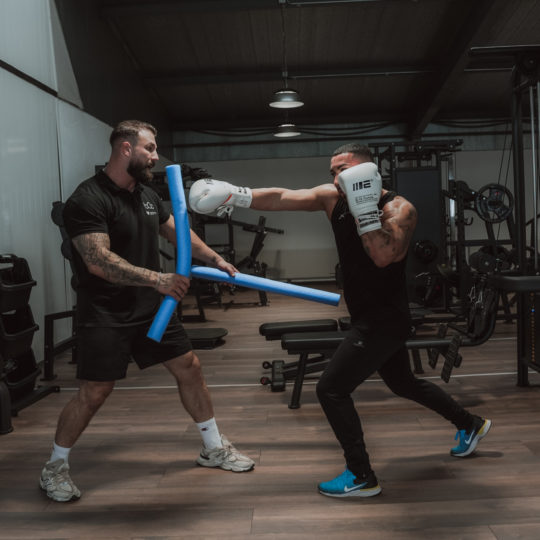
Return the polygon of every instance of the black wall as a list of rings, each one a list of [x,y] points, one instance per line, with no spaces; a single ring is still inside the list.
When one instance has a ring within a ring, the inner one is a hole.
[[[408,289],[409,301],[422,303],[422,285],[427,280],[416,278],[420,273],[437,273],[436,265],[445,261],[445,221],[444,204],[441,187],[441,176],[440,169],[435,167],[424,168],[397,169],[395,173],[397,193],[411,202],[416,208],[418,215],[417,226],[410,245],[407,266]]]

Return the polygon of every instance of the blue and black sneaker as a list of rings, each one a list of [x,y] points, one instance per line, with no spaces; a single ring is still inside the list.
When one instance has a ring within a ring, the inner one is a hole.
[[[459,441],[457,446],[450,450],[450,455],[457,457],[465,457],[471,454],[475,450],[478,443],[489,431],[492,423],[490,419],[483,419],[479,417],[475,417],[475,422],[473,428],[467,434],[466,430],[459,430],[456,434],[455,439]]]
[[[377,495],[381,493],[381,489],[376,478],[374,473],[370,472],[364,479],[358,479],[350,470],[346,469],[343,473],[332,480],[318,484],[319,492],[324,495],[332,497],[347,497],[351,496],[362,497],[369,497]]]

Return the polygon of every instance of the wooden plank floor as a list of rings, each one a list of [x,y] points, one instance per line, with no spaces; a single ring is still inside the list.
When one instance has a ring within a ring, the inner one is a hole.
[[[255,292],[247,290],[230,298],[235,303],[227,310],[215,306],[207,307],[208,322],[187,327],[226,327],[229,332],[225,343],[212,351],[198,351],[212,393],[219,427],[237,447],[257,461],[254,472],[239,474],[201,468],[194,464],[201,446],[197,430],[180,405],[170,377],[161,365],[142,372],[133,366],[78,443],[71,455],[72,476],[84,495],[77,503],[61,504],[50,501],[37,487],[40,468],[49,456],[56,418],[75,390],[74,368],[65,354],[57,358],[56,370],[62,390],[21,411],[13,420],[14,432],[0,437],[0,539],[114,539],[253,538],[292,539],[315,538],[350,539],[540,539],[540,375],[531,372],[531,387],[516,387],[515,326],[501,323],[486,345],[462,349],[463,363],[446,385],[424,360],[426,373],[472,411],[493,419],[493,429],[472,458],[456,459],[449,455],[455,428],[429,410],[395,396],[374,376],[357,390],[355,399],[363,421],[370,455],[384,493],[369,500],[330,499],[317,493],[316,484],[340,473],[344,467],[341,453],[316,400],[314,380],[304,386],[301,409],[291,410],[287,407],[292,385],[283,393],[274,393],[257,382],[264,372],[261,361],[285,357],[278,342],[266,342],[257,332],[262,322],[342,316],[346,310],[270,294],[270,305],[255,307],[241,304],[258,299]]]

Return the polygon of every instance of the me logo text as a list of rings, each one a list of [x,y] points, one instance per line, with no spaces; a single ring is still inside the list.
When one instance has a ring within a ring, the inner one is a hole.
[[[357,190],[367,189],[371,187],[372,180],[368,179],[363,181],[355,182],[352,187],[353,192],[354,191],[359,191]]]

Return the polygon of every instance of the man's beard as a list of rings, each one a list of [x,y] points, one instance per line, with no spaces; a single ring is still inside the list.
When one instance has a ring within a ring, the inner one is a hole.
[[[153,179],[153,175],[150,169],[153,166],[144,165],[140,163],[136,163],[130,162],[128,166],[127,171],[136,181],[141,182],[149,182]]]

